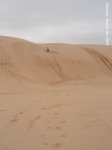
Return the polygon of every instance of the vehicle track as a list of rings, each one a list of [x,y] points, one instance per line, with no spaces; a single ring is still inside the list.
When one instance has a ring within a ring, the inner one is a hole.
[[[105,55],[101,53],[96,51],[96,50],[91,49],[87,48],[83,48],[84,50],[96,60],[97,60],[100,65],[101,65],[106,69],[112,73],[112,62],[111,58],[106,57],[108,56],[103,56]]]

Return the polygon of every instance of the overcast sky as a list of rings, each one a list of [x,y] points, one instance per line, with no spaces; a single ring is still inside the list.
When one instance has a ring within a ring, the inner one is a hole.
[[[105,6],[106,8],[106,0],[0,0],[0,35],[5,35],[17,37],[22,38],[38,43],[47,43],[51,42],[56,43],[63,43],[86,44],[105,44],[105,36],[106,28],[105,30],[106,11]],[[109,16],[111,19],[109,23],[109,33],[111,44],[112,44],[112,9],[112,4],[110,1],[109,12]]]

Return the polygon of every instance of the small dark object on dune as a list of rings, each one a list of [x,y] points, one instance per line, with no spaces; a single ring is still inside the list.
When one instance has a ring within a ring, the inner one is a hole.
[[[50,52],[50,50],[47,46],[46,52]]]

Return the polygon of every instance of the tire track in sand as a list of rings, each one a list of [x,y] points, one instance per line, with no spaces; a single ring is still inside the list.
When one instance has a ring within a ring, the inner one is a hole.
[[[84,50],[96,60],[97,60],[99,64],[103,66],[103,68],[108,69],[111,73],[112,71],[112,62],[111,58],[106,57],[108,56],[103,56],[105,55],[95,50],[87,48],[83,48]]]

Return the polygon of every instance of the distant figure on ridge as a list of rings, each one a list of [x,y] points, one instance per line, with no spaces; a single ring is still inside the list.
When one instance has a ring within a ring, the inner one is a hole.
[[[50,50],[47,46],[46,52],[50,52]]]

